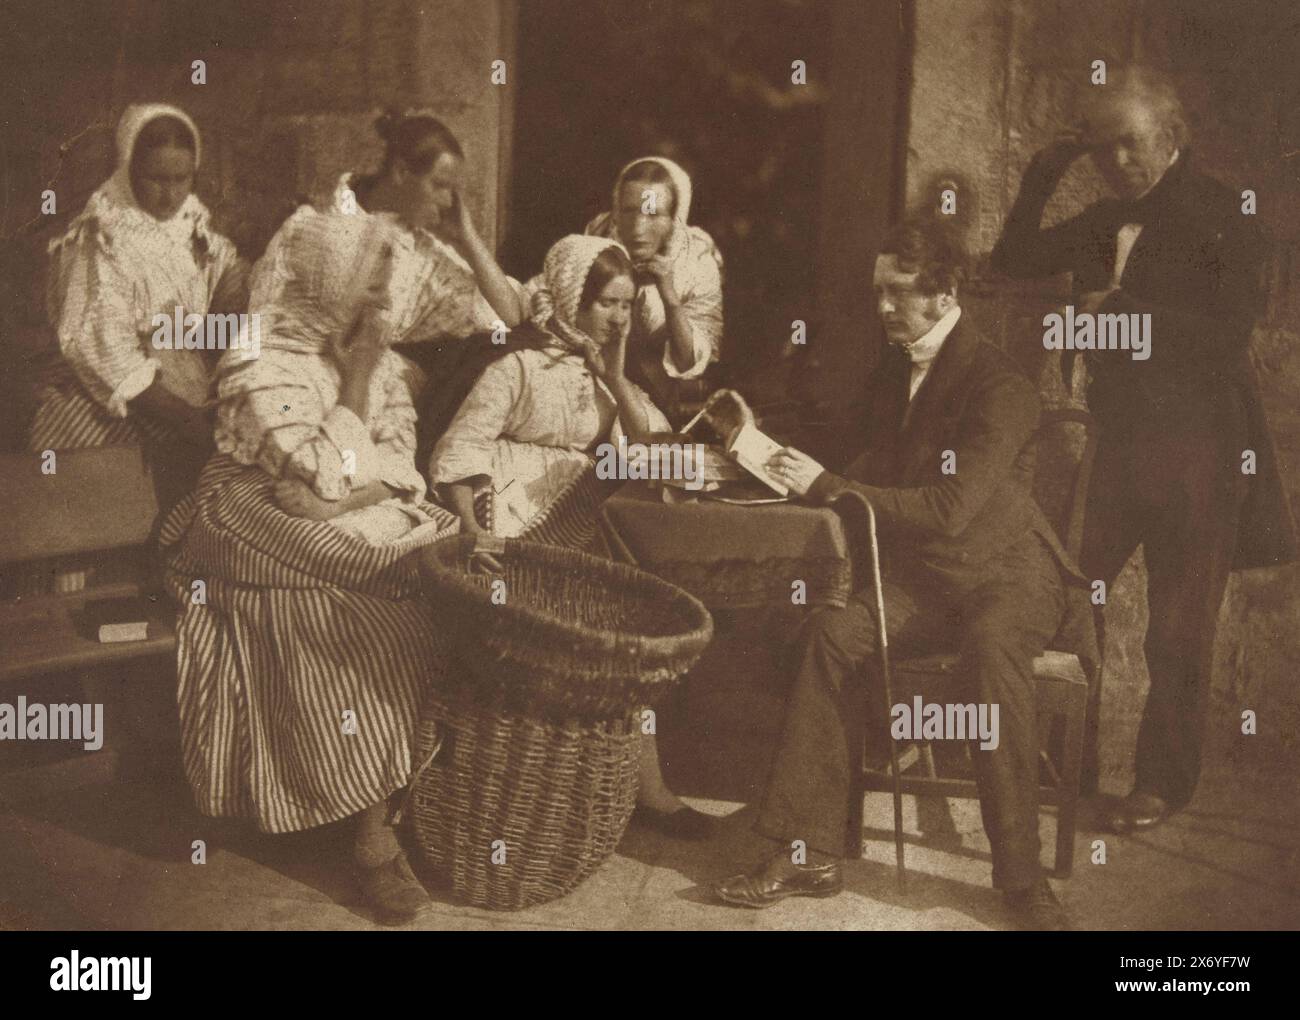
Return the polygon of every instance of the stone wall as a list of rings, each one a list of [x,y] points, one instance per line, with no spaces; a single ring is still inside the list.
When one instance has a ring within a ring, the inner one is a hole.
[[[917,0],[907,168],[908,204],[931,204],[950,181],[959,195],[957,216],[985,264],[1029,157],[1063,125],[1074,88],[1087,85],[1092,60],[1103,59],[1112,67],[1136,58],[1174,73],[1189,110],[1198,165],[1227,183],[1258,192],[1260,221],[1274,239],[1272,306],[1252,344],[1293,505],[1300,505],[1300,296],[1292,270],[1300,245],[1300,189],[1293,161],[1300,142],[1300,87],[1293,50],[1299,17],[1293,3],[1247,0],[1238,3],[1088,0]],[[1300,774],[1300,569],[1290,568],[1234,574],[1221,616],[1210,727],[1211,744],[1249,770]],[[1143,657],[1145,571],[1138,554],[1110,593],[1108,644],[1102,720],[1102,770],[1105,786],[1122,790],[1131,774],[1136,730],[1148,682]],[[979,324],[1039,378],[1048,406],[1078,402],[1080,392],[1067,393],[1040,342],[1042,316],[1068,297],[1068,277],[1029,286],[998,281],[984,270],[969,289],[965,306]],[[1101,192],[1101,184],[1084,160],[1069,173],[1047,213],[1049,223],[1071,215]],[[1241,738],[1241,711],[1248,708],[1259,714],[1259,737]]]
[[[97,183],[111,163],[113,125],[122,108],[131,101],[164,100],[181,106],[194,117],[204,135],[205,161],[196,187],[234,229],[256,237],[257,207],[328,189],[338,174],[351,168],[370,169],[380,158],[381,146],[371,127],[374,115],[387,105],[426,109],[445,121],[461,141],[467,153],[467,195],[488,240],[495,239],[501,173],[502,124],[508,125],[509,89],[490,84],[491,61],[500,58],[512,63],[512,0],[406,0],[249,4],[237,1],[204,18],[196,10],[161,28],[152,15],[157,4],[121,4],[112,24],[126,50],[109,44],[90,51],[73,78],[31,83],[45,116],[25,118],[18,129],[31,137],[43,163],[65,175],[71,202]],[[192,83],[192,61],[206,62],[206,84]],[[60,168],[57,149],[75,136],[78,159],[66,152]]]
[[[7,365],[22,365],[28,352],[46,342],[38,283],[45,245],[112,170],[114,125],[127,103],[150,100],[171,101],[191,114],[203,135],[204,154],[195,189],[213,210],[217,226],[254,258],[298,198],[328,190],[343,170],[375,168],[383,150],[371,124],[385,106],[425,108],[448,123],[466,151],[466,200],[487,242],[494,246],[501,232],[499,219],[512,123],[512,81],[505,87],[490,83],[492,60],[503,59],[513,68],[514,0],[295,0],[272,4],[241,0],[212,4],[188,0],[119,2],[73,9],[30,4],[11,18],[17,32],[8,47],[9,68],[0,74],[13,84],[5,129],[7,140],[0,217],[6,245],[6,276],[16,295],[7,305],[0,354]],[[5,373],[5,437],[11,449],[21,433],[21,371]],[[40,193],[47,186],[57,192],[58,216],[40,217]],[[205,61],[206,84],[192,83],[194,60]]]

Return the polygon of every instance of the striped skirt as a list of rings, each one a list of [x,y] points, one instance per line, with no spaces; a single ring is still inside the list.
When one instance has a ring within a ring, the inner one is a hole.
[[[150,469],[160,510],[166,512],[193,488],[210,451],[210,446],[180,441],[161,423],[141,415],[117,418],[94,400],[65,362],[59,362],[46,370],[37,393],[37,410],[29,427],[27,441],[28,452],[41,454],[48,450],[58,451],[120,445],[141,447],[143,456]]]
[[[429,504],[423,508],[435,519],[393,543],[374,545],[329,524],[286,516],[271,501],[272,478],[221,455],[206,466],[196,491],[175,507],[161,535],[169,588],[185,608],[178,631],[178,690],[184,771],[204,814],[251,819],[265,832],[291,832],[335,821],[370,807],[405,785],[411,776],[413,738],[425,692],[448,667],[435,618],[419,592],[419,577],[407,554],[459,529],[453,516]]]
[[[47,370],[36,395],[37,409],[28,432],[28,451],[33,453],[110,445],[139,445],[147,439],[161,441],[167,439],[155,424],[144,419],[115,417],[93,399],[65,363],[61,362]]]

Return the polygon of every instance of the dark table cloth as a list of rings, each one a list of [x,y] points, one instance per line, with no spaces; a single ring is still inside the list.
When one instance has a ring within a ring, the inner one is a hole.
[[[805,604],[843,606],[851,592],[852,575],[848,541],[840,519],[832,510],[789,503],[743,507],[702,498],[686,503],[665,503],[646,483],[628,483],[604,503],[601,513],[601,530],[612,556],[644,569],[690,592],[712,609],[747,609]],[[795,581],[803,581],[805,602],[795,600]]]

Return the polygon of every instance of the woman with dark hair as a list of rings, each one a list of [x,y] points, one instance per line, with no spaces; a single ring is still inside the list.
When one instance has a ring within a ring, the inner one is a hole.
[[[393,272],[391,321],[394,329],[393,342],[407,344],[462,337],[493,329],[498,321],[511,328],[525,318],[523,288],[504,274],[474,226],[461,195],[464,161],[463,149],[445,124],[426,113],[386,113],[377,118],[375,129],[386,145],[380,170],[369,175],[345,173],[336,186],[327,212],[378,216],[398,225]],[[319,214],[305,206],[295,216]]]
[[[646,157],[627,164],[615,180],[611,209],[589,222],[584,233],[616,239],[627,248],[636,269],[636,290],[629,347],[629,374],[674,418],[690,416],[683,408],[702,396],[697,381],[719,356],[723,329],[722,256],[709,234],[700,227],[687,225],[693,196],[691,179],[677,163],[662,157]]]
[[[629,255],[616,241],[571,234],[554,245],[546,256],[542,287],[534,294],[532,329],[516,330],[511,346],[522,347],[497,359],[484,370],[434,449],[428,471],[436,495],[460,517],[463,530],[546,540],[548,535],[594,534],[596,501],[593,451],[598,443],[668,429],[667,421],[646,395],[624,377],[624,360],[635,292]]]
[[[558,241],[546,254],[542,284],[533,297],[533,333],[517,329],[511,342],[529,345],[495,360],[485,369],[433,452],[429,472],[437,497],[460,517],[462,531],[490,533],[558,544],[579,545],[594,534],[596,513],[601,497],[592,455],[598,443],[639,442],[649,433],[667,430],[668,422],[643,391],[625,377],[625,363],[636,291],[631,258],[618,241],[572,234]],[[686,806],[666,785],[660,768],[654,736],[642,738],[638,819],[679,837],[706,838],[712,831],[712,819]]]
[[[41,384],[27,445],[33,451],[141,442],[155,468],[165,463],[181,492],[193,481],[211,449],[211,381],[215,355],[209,350],[184,348],[180,335],[164,346],[156,342],[158,315],[173,323],[188,315],[245,311],[247,271],[231,243],[210,227],[208,210],[191,189],[200,156],[199,132],[182,110],[164,103],[128,106],[117,128],[117,170],[95,193],[61,238],[52,243],[47,292],[48,313],[59,339],[61,358]]]

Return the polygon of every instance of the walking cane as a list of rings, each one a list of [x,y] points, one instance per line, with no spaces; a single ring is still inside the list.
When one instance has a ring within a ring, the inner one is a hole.
[[[883,683],[886,719],[890,718],[893,702],[890,666],[877,533],[876,515],[870,502],[859,493],[848,490],[836,497],[835,501],[849,497],[865,509],[867,518],[873,590],[876,612],[879,662]],[[889,755],[892,784],[896,862],[900,890],[906,891],[907,882],[902,825],[902,793],[897,747],[891,730],[889,744]]]

